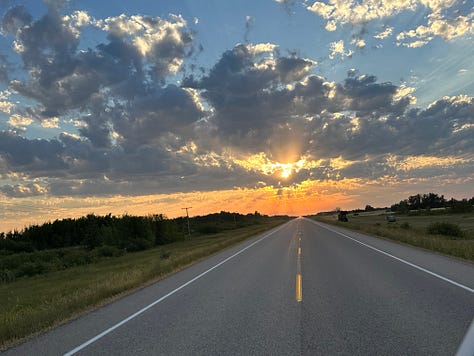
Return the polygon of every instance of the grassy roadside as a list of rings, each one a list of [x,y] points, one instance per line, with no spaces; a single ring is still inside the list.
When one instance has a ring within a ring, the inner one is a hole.
[[[109,302],[128,292],[162,278],[212,254],[241,242],[250,237],[270,229],[286,221],[274,219],[270,222],[197,238],[193,240],[177,242],[148,250],[102,260],[96,263],[22,279],[12,283],[0,285],[0,351],[31,335],[62,323],[92,308]]]
[[[374,212],[369,214],[362,213],[358,215],[348,214],[349,222],[338,222],[336,215],[322,216],[312,216],[315,220],[335,225],[404,243],[474,262],[474,214],[461,214],[430,216],[397,216],[397,222],[386,222],[386,214]],[[440,235],[427,234],[427,227],[434,222],[444,222],[446,221],[458,225],[465,233],[465,238],[459,239],[455,239]]]

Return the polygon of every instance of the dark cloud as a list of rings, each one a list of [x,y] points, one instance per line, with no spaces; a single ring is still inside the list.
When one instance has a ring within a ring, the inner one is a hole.
[[[58,171],[66,169],[68,167],[61,156],[64,151],[63,145],[58,141],[50,141],[41,139],[29,140],[11,132],[0,131],[0,157],[5,160],[8,168],[14,172],[22,172],[34,176],[46,176],[53,175]],[[3,173],[10,173],[8,172],[0,172]]]
[[[298,58],[283,57],[273,58],[277,55],[275,46],[269,44],[251,45],[239,44],[231,50],[225,52],[222,57],[210,71],[209,75],[205,76],[198,81],[190,78],[184,81],[183,85],[196,87],[202,91],[202,95],[212,106],[215,111],[212,123],[217,130],[217,134],[227,141],[256,149],[263,149],[275,126],[284,123],[288,118],[292,97],[284,86],[307,75],[314,63],[309,60]]]
[[[2,22],[2,30],[6,33],[12,34],[16,34],[17,30],[18,30],[26,25],[30,24],[32,20],[32,16],[28,12],[24,6],[20,5],[14,7],[10,9],[3,15]]]

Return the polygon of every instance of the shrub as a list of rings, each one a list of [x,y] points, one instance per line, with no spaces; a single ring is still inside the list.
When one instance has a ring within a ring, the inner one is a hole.
[[[161,250],[160,253],[160,258],[163,259],[168,259],[170,257],[171,253],[171,252],[165,250]]]
[[[400,224],[400,228],[407,229],[408,229],[410,228],[410,224],[408,222],[404,222]]]
[[[105,246],[98,247],[96,251],[98,256],[101,257],[115,257],[123,255],[125,253],[124,250],[122,250],[114,246],[105,245]]]
[[[32,276],[34,275],[43,273],[47,269],[45,265],[43,263],[39,262],[27,262],[20,266],[17,270],[16,276],[18,277],[27,276]]]
[[[92,254],[85,250],[80,249],[76,249],[69,252],[69,253],[65,255],[62,261],[64,269],[65,268],[66,268],[88,264],[94,262],[96,259]]]
[[[460,238],[464,237],[464,233],[463,232],[457,224],[455,224],[447,222],[435,222],[430,224],[427,228],[427,232],[430,234],[435,234],[447,236],[454,238]]]
[[[197,226],[197,231],[202,234],[212,234],[221,232],[223,229],[216,225],[212,224],[206,224],[198,227]]]
[[[152,247],[152,243],[148,240],[143,238],[135,238],[137,239],[130,240],[126,247],[127,251],[128,251],[132,252],[145,250]]]
[[[16,278],[15,275],[15,273],[7,269],[2,269],[4,270],[0,270],[0,283],[7,283],[14,282]]]

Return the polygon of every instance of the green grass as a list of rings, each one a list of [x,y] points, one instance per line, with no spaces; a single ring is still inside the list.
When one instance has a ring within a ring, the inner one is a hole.
[[[468,260],[474,261],[474,213],[460,214],[426,215],[413,216],[409,215],[396,215],[396,222],[386,222],[386,216],[390,214],[382,211],[367,213],[358,213],[360,215],[348,214],[349,222],[344,223],[338,222],[336,216],[319,216],[313,217],[317,220],[360,231],[419,247]],[[434,223],[443,223],[445,222],[456,225],[463,231],[462,237],[455,238],[448,236],[428,233],[428,227]]]
[[[99,262],[17,280],[11,283],[0,285],[0,349],[4,349],[33,334],[57,325],[97,306],[102,305],[128,292],[162,278],[203,258],[240,242],[286,221],[282,219],[259,225],[250,226],[236,230],[222,232],[217,234],[174,243],[141,252],[127,254],[123,256],[104,259]]]

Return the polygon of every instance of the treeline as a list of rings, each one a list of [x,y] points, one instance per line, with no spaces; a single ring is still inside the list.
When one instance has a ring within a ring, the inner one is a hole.
[[[129,252],[144,250],[157,246],[163,246],[158,255],[163,259],[169,258],[169,253],[164,246],[168,243],[215,233],[226,230],[235,229],[250,225],[261,224],[278,217],[269,217],[258,213],[245,215],[223,211],[219,213],[190,218],[190,224],[191,238],[189,234],[187,217],[168,219],[164,215],[136,216],[126,215],[118,217],[110,214],[103,216],[91,214],[81,218],[57,220],[40,225],[32,225],[20,231],[13,231],[6,233],[0,233],[0,283],[10,283],[22,277],[31,276],[96,262],[104,258],[119,256]]]
[[[62,219],[40,225],[32,225],[20,231],[11,231],[7,233],[0,233],[0,250],[7,250],[13,252],[30,252],[41,250],[80,246],[91,250],[101,246],[112,246],[125,251],[137,251],[164,244],[184,239],[188,234],[187,219],[182,217],[173,219],[169,219],[161,214],[145,216],[136,216],[126,215],[118,217],[110,214],[103,216],[91,214],[77,219]],[[263,222],[270,217],[257,213],[244,215],[236,213],[223,212],[190,218],[190,227],[193,235],[207,234]]]
[[[443,208],[454,213],[468,213],[474,211],[474,198],[457,200],[453,198],[449,199],[450,200],[445,199],[444,195],[440,195],[433,193],[429,193],[427,194],[418,194],[410,196],[406,199],[403,200],[398,203],[391,205],[390,210],[394,212],[403,213],[407,213],[413,211],[437,209],[441,209]]]
[[[0,249],[15,252],[32,252],[36,250],[40,250],[79,246],[92,250],[97,247],[106,245],[129,251],[138,251],[179,239],[180,235],[175,222],[166,218],[162,215],[153,215],[145,217],[126,215],[119,217],[110,214],[103,216],[91,214],[77,219],[67,219],[57,220],[40,225],[33,225],[26,228],[22,231],[14,231],[6,233],[0,233]]]

